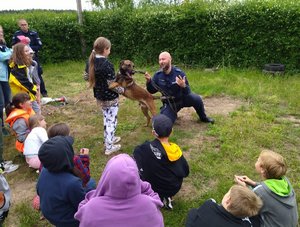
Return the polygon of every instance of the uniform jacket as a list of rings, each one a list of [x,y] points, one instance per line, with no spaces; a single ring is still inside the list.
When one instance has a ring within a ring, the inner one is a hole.
[[[158,91],[162,93],[163,95],[167,96],[171,96],[175,98],[174,102],[180,101],[182,96],[185,95],[190,94],[191,90],[190,91],[189,83],[185,74],[182,70],[176,67],[172,66],[172,68],[170,74],[166,74],[161,70],[157,71],[149,83],[147,83],[147,90],[152,94],[157,92]],[[185,77],[186,82],[186,86],[185,88],[181,88],[176,82],[176,77],[178,76]]]
[[[28,30],[28,32],[26,33],[21,30],[19,30],[15,32],[12,39],[12,46],[21,41],[18,38],[18,36],[22,35],[29,38],[30,40],[30,46],[35,53],[36,56],[38,52],[42,47],[42,43],[40,38],[39,37],[38,33],[35,31]]]

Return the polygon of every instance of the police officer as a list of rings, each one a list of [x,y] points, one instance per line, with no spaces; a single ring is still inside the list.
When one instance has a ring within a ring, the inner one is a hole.
[[[22,41],[17,37],[20,36],[24,36],[29,38],[30,40],[30,44],[29,44],[33,51],[35,52],[33,60],[35,60],[38,64],[38,73],[40,80],[40,88],[41,94],[45,97],[47,97],[47,91],[45,87],[45,84],[43,80],[42,75],[43,71],[38,58],[38,52],[41,48],[42,47],[42,43],[37,32],[29,30],[29,27],[27,22],[25,19],[21,19],[18,21],[18,25],[20,29],[21,30],[16,31],[13,36],[12,41],[12,45],[14,45],[19,42]]]
[[[191,92],[188,81],[184,72],[180,69],[176,67],[171,65],[171,55],[167,52],[162,52],[159,56],[159,60],[160,70],[156,72],[152,79],[150,74],[146,72],[145,75],[147,90],[152,94],[157,92],[161,92],[163,96],[167,97],[163,101],[163,107],[161,107],[160,113],[165,115],[169,117],[172,121],[174,123],[177,117],[177,112],[181,109],[185,107],[193,107],[197,113],[201,121],[207,123],[214,123],[213,119],[206,116],[203,102],[200,96]]]

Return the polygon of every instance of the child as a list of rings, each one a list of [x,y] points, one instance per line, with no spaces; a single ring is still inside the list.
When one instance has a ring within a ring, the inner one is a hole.
[[[124,91],[123,87],[118,87],[113,90],[109,90],[109,84],[115,80],[115,73],[113,65],[107,60],[108,55],[109,56],[111,48],[111,44],[109,40],[103,37],[98,37],[94,43],[93,49],[90,55],[89,60],[89,81],[90,87],[93,87],[94,97],[96,98],[98,105],[102,108],[104,127],[104,136],[105,154],[108,155],[121,149],[121,144],[117,144],[122,138],[115,136],[115,133],[117,125],[118,101],[119,93],[123,93]]]
[[[151,188],[150,184],[140,180],[136,163],[128,154],[119,154],[109,160],[103,172],[100,180],[97,189],[88,193],[83,201],[79,205],[75,218],[80,221],[80,226],[96,227],[100,226],[111,227],[119,227],[123,226],[138,227],[144,226],[159,227],[164,226],[162,214],[159,209],[163,205],[158,195]]]
[[[248,217],[252,216],[257,215],[259,211],[262,206],[262,202],[260,198],[253,192],[249,189],[245,187],[238,185],[233,185],[230,189],[224,196],[220,205],[216,203],[216,201],[212,199],[206,201],[202,206],[197,209],[191,209],[188,214],[186,222],[186,227],[195,227],[199,226],[212,227],[250,227],[256,227],[251,222]]]
[[[36,115],[32,115],[29,119],[29,129],[31,130],[24,142],[24,154],[26,158],[26,162],[30,165],[28,166],[35,169],[39,169],[41,164],[39,159],[38,156],[38,152],[41,146],[44,142],[48,140],[48,134],[47,136],[46,126],[47,124],[45,120],[44,116],[43,116],[39,114],[34,114]]]
[[[256,163],[255,164],[255,169],[260,175],[264,182],[259,183],[255,182],[246,176],[235,176],[235,181],[239,184],[243,186],[250,186],[254,188],[253,191],[262,199],[264,204],[260,212],[262,226],[267,227],[281,226],[288,227],[296,227],[298,222],[298,217],[297,204],[296,200],[295,193],[289,181],[285,176],[287,169],[287,167],[283,157],[281,155],[270,150],[263,150],[260,154]]]
[[[180,147],[174,143],[169,142],[169,137],[172,131],[173,123],[167,116],[160,114],[153,117],[153,127],[152,134],[157,138],[150,142],[147,141],[141,145],[137,146],[134,151],[133,155],[137,163],[141,179],[150,183],[154,191],[158,193],[166,208],[168,209],[172,209],[171,198],[173,196],[180,190],[183,180],[183,178],[189,176],[189,166],[181,151]]]
[[[79,203],[84,199],[85,195],[81,180],[76,175],[74,172],[74,166],[73,161],[74,153],[72,145],[74,141],[72,137],[68,136],[56,136],[46,141],[40,148],[38,156],[43,166],[37,184],[37,193],[40,198],[40,206],[43,216],[56,226],[79,226],[79,222],[73,218],[77,210]]]
[[[80,151],[80,155],[74,155],[73,162],[75,166],[73,172],[80,178],[81,178],[83,186],[86,192],[96,188],[96,183],[94,179],[90,177],[90,171],[89,166],[90,162],[89,155],[89,149],[85,148],[81,148]],[[52,125],[48,130],[48,135],[49,139],[58,136],[69,136],[70,134],[70,129],[68,125],[64,123],[59,123]]]
[[[9,186],[5,178],[1,172],[0,174],[0,225],[1,227],[4,222],[4,221],[8,214],[10,206],[10,201],[11,195]]]
[[[31,107],[32,106],[29,95],[28,94],[24,92],[25,93],[17,93],[12,99],[12,103],[8,104],[6,108],[6,112],[7,116],[6,123],[8,123],[15,133],[16,135],[16,148],[18,151],[23,153],[24,149],[24,142],[29,132],[28,120],[30,116],[35,114],[35,113]]]
[[[29,72],[29,67],[31,66],[32,62],[31,50],[32,50],[29,46],[22,43],[17,43],[13,48],[13,53],[9,65],[11,69],[10,74],[9,80],[9,84],[11,89],[12,95],[14,95],[20,92],[25,92],[29,94],[30,98],[30,99],[33,103],[33,108],[36,113],[40,113],[40,108],[36,100],[37,88],[35,84],[34,85],[33,80]]]

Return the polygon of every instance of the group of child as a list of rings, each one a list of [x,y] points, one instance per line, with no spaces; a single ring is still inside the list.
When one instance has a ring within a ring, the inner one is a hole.
[[[172,197],[180,190],[183,178],[189,175],[189,167],[179,146],[169,141],[173,124],[169,118],[160,114],[154,117],[152,123],[155,140],[143,143],[135,148],[133,153],[134,159],[123,153],[110,159],[103,172],[97,187],[94,180],[90,178],[89,169],[89,152],[87,148],[80,149],[80,156],[75,156],[73,148],[73,139],[70,135],[70,128],[65,124],[55,124],[46,131],[46,121],[41,115],[33,115],[30,109],[30,97],[25,93],[19,93],[13,97],[11,110],[7,110],[8,116],[6,120],[17,135],[17,148],[23,149],[26,160],[30,167],[41,169],[37,185],[37,192],[40,197],[40,207],[43,214],[50,222],[56,226],[164,226],[163,217],[160,211],[161,206],[172,209]],[[191,210],[187,217],[186,226],[263,226],[267,227],[276,226],[297,227],[298,215],[295,193],[291,185],[285,176],[287,168],[282,156],[272,151],[267,150],[261,153],[255,166],[264,181],[260,183],[254,182],[246,176],[235,176],[236,185],[232,186],[224,196],[221,204],[217,204],[214,200],[208,200],[200,208]],[[108,89],[108,84],[115,79],[113,66],[107,59],[110,52],[111,43],[106,38],[100,37],[95,40],[88,67],[90,84],[94,91],[94,95],[102,109],[104,126],[104,138],[105,154],[109,155],[120,150],[120,137],[115,136],[118,108],[118,94],[124,93],[124,88]],[[253,187],[253,191],[247,187]]]

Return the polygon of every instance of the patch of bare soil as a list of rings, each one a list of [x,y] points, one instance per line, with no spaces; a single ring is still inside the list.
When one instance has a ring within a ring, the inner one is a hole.
[[[192,130],[194,133],[193,139],[183,139],[181,142],[185,144],[190,144],[194,147],[201,147],[204,142],[209,141],[215,141],[216,138],[209,136],[204,135],[205,130],[207,130],[208,124],[204,123],[197,123],[198,117],[193,108],[183,108],[178,114],[178,119],[175,124],[174,128],[176,131],[176,127]],[[207,116],[221,115],[226,116],[240,107],[245,104],[242,101],[228,97],[224,96],[222,97],[211,97],[203,99],[206,111]],[[215,182],[209,182],[208,185],[201,187],[201,190],[197,189],[193,184],[194,179],[188,178],[184,180],[181,190],[176,194],[175,201],[177,197],[193,198],[198,197],[202,194],[206,193],[209,188],[214,187]],[[192,160],[194,152],[199,152],[196,150],[189,150],[184,152],[184,155],[187,160]]]
[[[299,127],[300,127],[300,118],[296,116],[292,115],[286,115],[288,116],[284,116],[276,119],[280,122],[285,121],[291,122],[294,126]]]

